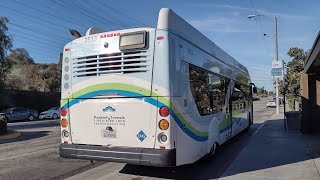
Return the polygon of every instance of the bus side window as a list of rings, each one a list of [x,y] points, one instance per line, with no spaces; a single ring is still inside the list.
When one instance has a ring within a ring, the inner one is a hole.
[[[228,85],[230,81],[220,76],[213,73],[209,73],[208,71],[197,68],[189,64],[189,69],[190,87],[192,95],[200,115],[203,116],[222,112],[225,104],[225,99]]]
[[[251,104],[250,103],[250,86],[248,86],[238,83],[236,83],[234,88],[233,91],[231,99],[232,103],[232,110],[237,110],[246,109],[250,108]]]

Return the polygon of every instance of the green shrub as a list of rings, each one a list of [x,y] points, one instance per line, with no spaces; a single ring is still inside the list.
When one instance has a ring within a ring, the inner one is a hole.
[[[2,116],[0,116],[0,134],[4,134],[7,133],[7,124],[4,117]]]

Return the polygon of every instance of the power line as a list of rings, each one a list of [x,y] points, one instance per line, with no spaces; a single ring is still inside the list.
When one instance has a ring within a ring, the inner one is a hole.
[[[257,16],[256,15],[256,20],[258,20],[261,33],[263,34],[263,38],[265,49],[266,47],[267,54],[269,57],[270,52],[266,42],[266,38],[265,34],[266,35],[263,31],[261,19],[258,12],[253,3],[252,0],[249,0],[252,7],[254,11]]]
[[[37,32],[37,33],[45,36],[48,37],[58,38],[64,40],[70,40],[70,38],[66,38],[54,35],[50,35],[47,33],[45,33],[36,29],[33,29],[29,27],[25,26],[24,26],[10,22],[8,24],[21,28],[25,30],[27,30],[33,32]],[[53,39],[56,40],[58,39]],[[35,33],[34,35],[36,35]]]
[[[149,26],[147,25],[141,21],[138,20],[127,15],[119,10],[116,9],[104,3],[97,0],[96,2],[97,2],[110,9],[116,13],[122,15],[128,19],[130,19],[139,23],[140,23],[145,26]]]
[[[40,56],[45,56],[49,57],[53,59],[59,59],[59,55],[58,55],[55,57],[54,55],[50,55],[44,54],[46,55],[41,55],[37,53],[32,52],[32,53],[29,52],[31,51],[27,51],[30,57],[32,57],[31,54],[35,55]],[[26,49],[28,48],[24,48],[22,49]],[[16,49],[17,49],[17,48],[16,47]]]
[[[30,40],[31,41],[32,41],[42,44],[55,47],[57,48],[61,48],[61,49],[64,47],[60,47],[53,44],[48,44],[51,42],[45,42],[39,41],[35,39],[29,38],[31,37],[24,36],[20,34],[12,34],[10,35],[14,37],[15,36]]]
[[[54,52],[51,50],[49,50],[54,48],[52,46],[50,49],[44,48],[42,49],[41,47],[26,43],[20,42],[16,43],[15,43],[14,47],[17,48],[33,49],[40,51],[52,52],[50,53]],[[60,47],[59,49],[62,51],[62,50]],[[58,47],[56,50],[58,51]]]
[[[103,6],[105,5],[97,1],[95,2],[98,2],[100,5],[95,5],[91,3],[88,1],[89,2],[85,2],[87,3],[91,5],[91,6],[95,8],[100,8],[98,9],[102,10],[103,13],[106,14],[106,15],[114,20],[126,25],[129,27],[133,25],[134,27],[135,25],[135,23],[131,21],[131,22],[129,21],[125,22],[124,19],[126,18],[116,17],[119,15],[114,16],[116,15],[112,15],[112,14],[108,12],[110,11],[108,7],[108,10],[107,10],[102,7],[101,6],[101,5]],[[127,23],[129,22],[130,24]]]
[[[20,14],[9,11],[6,9],[3,10],[8,12],[6,13],[12,14],[18,16],[22,16],[24,19],[25,21],[25,16]],[[30,21],[34,23],[38,23],[37,24],[40,22],[31,19],[27,19]],[[60,28],[62,27],[56,28],[54,28],[50,27],[50,28],[58,30],[62,30]],[[11,20],[8,22],[14,21],[16,20]],[[45,26],[43,26],[47,28],[49,27]],[[48,24],[50,23],[48,22],[47,22]],[[30,17],[33,18],[35,17]],[[39,20],[38,18],[37,20]],[[51,23],[50,25],[52,25]]]
[[[71,27],[62,26],[64,25],[53,23],[55,22],[50,22],[41,18],[38,16],[32,16],[32,15],[21,12],[18,11],[6,6],[3,6],[1,3],[0,6],[1,7],[7,8],[3,10],[8,11],[8,9],[19,14],[21,14],[27,17],[31,17],[43,22],[47,23],[51,25],[57,25],[55,26],[59,27],[63,29],[67,29],[67,30]]]
[[[28,33],[24,32],[23,35],[26,35],[23,37],[34,39],[42,42],[43,43],[51,43],[49,44],[54,45],[61,44],[63,42],[63,43],[67,43],[67,42],[59,41],[59,40],[55,42],[51,40],[56,40],[51,38],[45,37],[39,37],[34,35],[36,34],[31,34],[31,35]],[[21,37],[22,33],[18,31],[14,30],[9,30],[11,31],[11,35]],[[42,36],[43,35],[37,34],[38,35]]]
[[[105,14],[114,21],[116,21],[126,26],[126,27],[130,27],[131,26],[120,18],[118,18],[111,15],[113,14],[111,14],[100,6],[98,5],[93,4],[89,1],[86,1],[88,2],[84,2],[90,5],[91,7],[96,8],[102,10],[103,14]],[[82,2],[84,1],[79,0]]]
[[[129,27],[127,23],[121,23],[121,21],[117,20],[113,21],[112,21],[101,16],[96,13],[96,16],[106,20],[112,23],[119,25],[119,27],[124,28],[125,28]],[[83,3],[83,2],[84,1],[80,0],[79,1]],[[86,9],[83,10],[88,11]],[[86,1],[85,3],[87,3]],[[105,13],[107,13],[106,11]],[[114,18],[112,19],[114,20]]]
[[[99,16],[96,15],[98,14],[95,14],[85,9],[80,7],[81,6],[77,6],[76,4],[72,5],[79,8],[79,10],[80,10],[86,14],[90,17],[97,17],[102,18]],[[126,27],[116,22],[114,22],[108,19],[102,17],[103,20],[104,18],[107,22],[111,22],[110,23],[118,26],[119,27],[126,28]],[[97,20],[103,24],[106,22],[102,21],[101,21],[97,19]],[[64,3],[68,4],[67,2]]]
[[[68,10],[68,12],[72,14],[76,17],[80,15],[80,16],[84,14],[81,13],[76,9],[72,6],[65,6],[65,5],[60,3],[60,2],[53,0],[51,0],[51,2],[67,10]],[[99,22],[94,17],[90,16],[83,16],[83,18],[89,21],[95,20],[93,21],[96,21],[98,24]],[[75,10],[76,11],[71,11],[71,10]],[[51,9],[53,8],[48,7]]]
[[[47,12],[43,11],[39,9],[37,9],[33,7],[23,3],[16,0],[13,1],[24,6],[40,12],[42,13],[58,19],[63,21],[68,22],[72,24],[76,25],[80,27],[84,27],[83,26],[79,24],[66,19],[61,18],[57,16],[50,14]]]

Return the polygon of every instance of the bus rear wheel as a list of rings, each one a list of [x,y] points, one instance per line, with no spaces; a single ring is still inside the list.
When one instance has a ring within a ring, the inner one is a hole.
[[[204,160],[209,162],[213,160],[215,158],[215,154],[216,154],[218,148],[218,144],[216,143],[215,142],[210,150],[210,152],[204,156]]]

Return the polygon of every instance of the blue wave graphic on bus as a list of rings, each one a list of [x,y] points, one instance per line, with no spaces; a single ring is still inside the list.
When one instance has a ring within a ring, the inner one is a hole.
[[[116,111],[116,109],[110,106],[108,106],[102,110],[104,111],[102,112],[112,113]]]
[[[99,94],[107,94],[116,93],[120,96],[127,97],[138,97],[143,95],[141,94],[129,91],[123,90],[96,90],[98,91],[93,91],[82,95],[77,97],[78,99],[74,99],[63,105],[61,106],[64,108],[69,108],[76,104],[80,102],[79,98],[80,99],[86,99],[94,97],[99,96]],[[182,131],[184,131],[188,136],[197,141],[203,142],[208,140],[208,136],[200,136],[192,132],[190,129],[186,128],[185,127],[185,126],[180,120],[178,116],[174,113],[173,113],[171,114],[170,114],[173,118]],[[145,102],[155,106],[159,108],[163,106],[165,106],[166,105],[160,102],[155,99],[147,97],[143,97],[145,98],[135,98],[138,99],[142,100]],[[174,110],[170,109],[170,113],[171,112]]]

